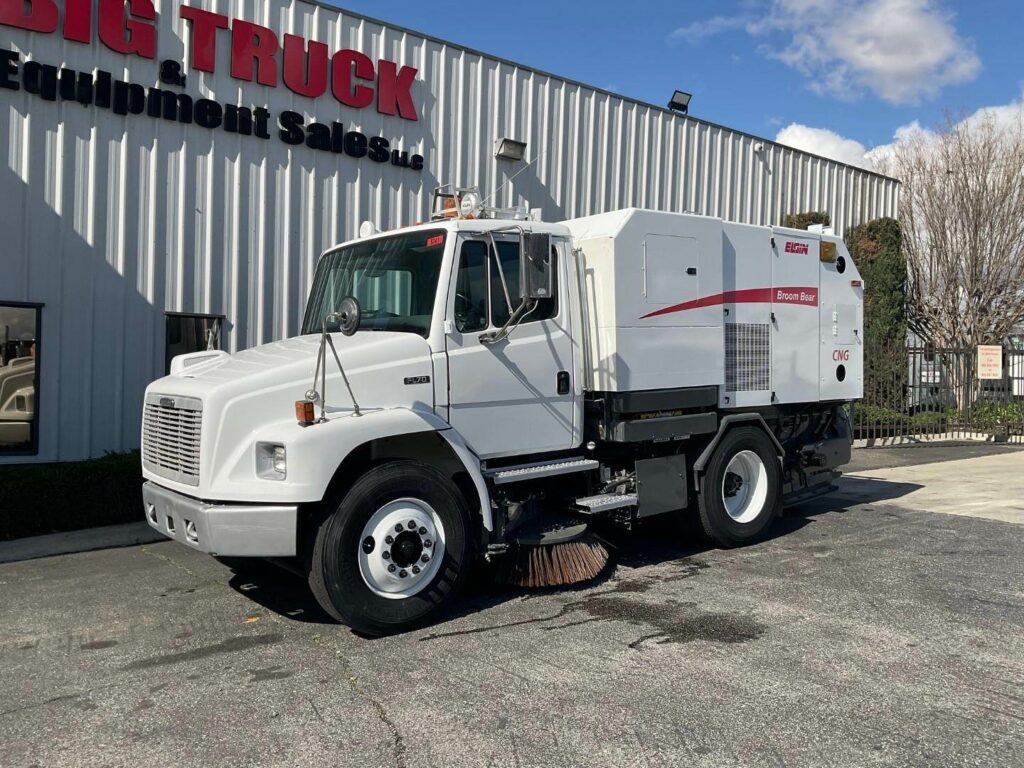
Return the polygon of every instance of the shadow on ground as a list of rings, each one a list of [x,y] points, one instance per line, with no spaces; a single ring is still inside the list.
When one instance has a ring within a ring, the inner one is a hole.
[[[692,558],[715,548],[704,540],[693,522],[683,522],[673,515],[664,515],[642,524],[632,531],[604,527],[598,532],[612,552],[612,564],[597,578],[577,586],[534,590],[527,590],[502,584],[493,569],[481,565],[472,574],[462,600],[446,617],[446,621],[484,611],[510,600],[536,595],[576,592],[590,589],[614,578],[616,563],[635,569],[673,562],[694,565]],[[264,608],[292,621],[319,624],[334,624],[334,620],[319,606],[302,576],[273,562],[259,559],[237,559],[224,562],[234,572],[228,584],[231,588]],[[764,540],[770,541],[793,534],[813,522],[814,518],[828,514],[842,514],[859,505],[885,502],[904,496],[921,487],[917,484],[893,482],[871,478],[848,476],[839,479],[836,492],[787,508]]]

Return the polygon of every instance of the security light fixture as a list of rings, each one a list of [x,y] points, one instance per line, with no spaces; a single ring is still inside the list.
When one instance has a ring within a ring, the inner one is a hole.
[[[668,109],[684,114],[688,114],[688,106],[693,94],[676,90],[667,105]]]
[[[519,161],[523,159],[525,155],[527,144],[524,142],[505,137],[495,141],[495,157],[515,161]]]

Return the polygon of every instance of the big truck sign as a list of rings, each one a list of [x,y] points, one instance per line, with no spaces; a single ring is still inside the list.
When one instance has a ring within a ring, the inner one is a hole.
[[[332,52],[325,43],[286,33],[281,40],[272,29],[182,3],[177,12],[189,31],[188,63],[192,70],[215,73],[220,46],[228,47],[230,74],[232,78],[272,88],[282,87],[311,100],[329,95],[343,107],[360,110],[374,106],[378,113],[416,122],[419,118],[413,96],[418,70],[383,58],[374,60],[362,52],[346,48]],[[271,115],[265,107],[222,103],[178,92],[188,84],[185,63],[169,59],[159,62],[159,88],[116,79],[104,71],[83,72],[23,58],[18,51],[0,49],[0,89],[27,91],[48,100],[73,100],[124,115],[137,114],[267,139],[271,138]],[[91,45],[96,41],[113,52],[148,60],[158,60],[156,14],[152,0],[27,0],[0,0],[0,24],[39,34],[57,34],[74,43]],[[306,122],[302,114],[284,110],[276,116],[276,134],[282,142],[421,170],[424,157],[393,149],[388,139],[345,129],[343,122]]]

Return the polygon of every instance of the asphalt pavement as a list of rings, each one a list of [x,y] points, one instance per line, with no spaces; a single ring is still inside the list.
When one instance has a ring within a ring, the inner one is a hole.
[[[0,565],[0,766],[207,766],[274,765],[321,766],[1024,766],[1024,524],[926,510],[910,501],[923,485],[895,477],[869,477],[875,449],[861,452],[838,494],[790,510],[767,542],[739,550],[714,550],[688,544],[663,525],[616,537],[615,569],[585,588],[529,593],[476,582],[457,613],[436,626],[401,636],[369,641],[327,621],[301,580],[267,563],[236,571],[173,541]],[[958,476],[982,476],[993,461],[1024,457],[994,448],[971,458],[953,452],[949,470],[928,476],[934,499],[961,486]],[[888,469],[921,465],[888,459]]]

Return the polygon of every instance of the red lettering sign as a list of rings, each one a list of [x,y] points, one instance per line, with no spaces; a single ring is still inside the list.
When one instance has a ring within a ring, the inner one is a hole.
[[[156,56],[156,27],[152,22],[156,20],[156,12],[151,0],[128,0],[127,7],[124,0],[99,0],[99,37],[104,44],[113,51],[124,54],[135,54],[153,60]],[[141,22],[131,18],[132,16],[147,20]]]
[[[327,89],[328,49],[325,44],[315,41],[309,41],[307,53],[305,39],[294,35],[284,34],[284,53],[283,82],[291,91],[307,97],[316,98],[323,95]]]
[[[276,87],[278,79],[276,56],[278,48],[278,37],[272,30],[253,23],[235,19],[231,25],[231,76],[239,79],[249,81],[256,80],[259,84]]]
[[[786,253],[799,254],[809,254],[809,246],[805,243],[787,241],[784,249]]]
[[[227,29],[229,25],[229,17],[182,4],[180,11],[181,18],[191,22],[191,52],[190,56],[191,66],[198,70],[210,73],[215,72],[216,60],[216,33],[218,29]]]
[[[57,30],[59,20],[58,8],[53,0],[9,0],[0,0],[0,24],[35,32],[51,33]]]
[[[287,88],[304,97],[317,98],[327,93],[329,73],[331,94],[343,105],[357,109],[367,108],[375,102],[378,113],[416,121],[418,116],[412,90],[418,74],[417,68],[382,59],[375,63],[368,55],[344,48],[331,56],[327,44],[285,33],[282,47],[274,30],[182,3],[179,8],[180,17],[189,24],[189,67],[212,74],[217,68],[217,39],[219,30],[230,30],[230,74],[234,78],[276,88],[280,79]],[[157,18],[153,0],[98,0],[98,11],[93,19],[93,0],[64,0],[62,36],[67,40],[87,44],[92,42],[94,28],[104,46],[118,53],[155,59],[157,34],[155,22]],[[0,24],[32,32],[46,34],[56,32],[61,25],[61,9],[56,0],[0,0]]]
[[[433,247],[441,245],[444,243],[444,235],[436,235],[427,239],[426,243],[426,247]]]
[[[373,82],[374,76],[374,68],[372,60],[364,54],[353,50],[341,50],[335,54],[332,60],[332,92],[336,99],[343,104],[356,108],[363,108],[369,106],[373,100],[373,89],[364,85],[352,85],[352,77]]]
[[[848,362],[849,360],[850,354],[848,349],[837,349],[833,351],[832,360],[838,362]]]
[[[378,92],[377,106],[378,112],[389,115],[399,114],[404,118],[410,120],[417,120],[417,115],[411,92],[411,88],[417,73],[416,68],[405,66],[400,68],[393,62],[381,59],[378,63],[378,80],[377,84]]]

